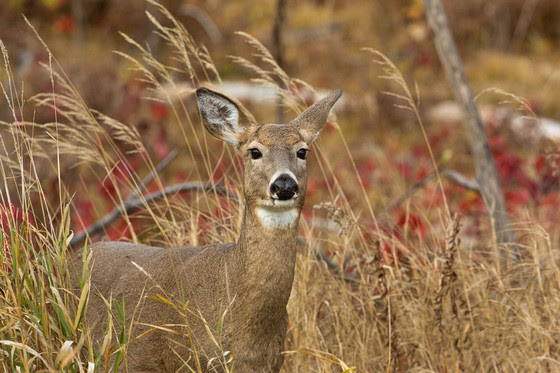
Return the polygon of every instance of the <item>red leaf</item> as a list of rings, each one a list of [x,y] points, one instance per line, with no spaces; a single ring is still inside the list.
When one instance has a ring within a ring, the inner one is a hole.
[[[542,174],[547,164],[547,160],[545,156],[543,155],[541,155],[536,158],[534,167],[538,174]]]
[[[416,235],[421,238],[424,238],[427,232],[427,228],[423,221],[422,221],[420,217],[412,213],[408,213],[402,212],[397,222],[399,226],[404,228],[406,226],[408,230]]]
[[[531,198],[531,196],[527,190],[523,189],[520,189],[516,190],[511,190],[506,192],[505,195],[506,201],[508,206],[515,205],[525,205]]]
[[[151,102],[150,107],[152,113],[156,119],[160,120],[164,119],[168,116],[169,110],[167,105],[163,103],[159,102]]]
[[[155,140],[155,151],[157,155],[161,158],[165,158],[169,153],[169,148],[168,148],[165,136],[165,130],[160,130]]]
[[[508,182],[515,178],[520,170],[522,162],[521,158],[514,154],[510,153],[502,153],[496,157],[497,167],[504,182]]]
[[[72,218],[74,225],[82,225],[87,226],[91,224],[95,219],[95,215],[93,205],[91,201],[87,200],[80,200],[75,203],[75,207],[77,212]]]
[[[75,27],[75,23],[72,17],[68,15],[64,15],[64,16],[59,17],[55,22],[53,26],[54,30],[61,34],[68,35],[73,33]]]
[[[405,179],[409,179],[411,175],[412,171],[411,165],[404,161],[398,161],[396,165],[397,168],[403,177]]]

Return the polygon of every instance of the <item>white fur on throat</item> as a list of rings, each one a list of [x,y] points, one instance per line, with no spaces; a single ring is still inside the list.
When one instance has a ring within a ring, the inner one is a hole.
[[[295,209],[285,209],[279,210],[264,208],[257,208],[256,211],[257,215],[261,222],[264,227],[269,228],[290,228],[294,223],[298,216],[298,211]]]

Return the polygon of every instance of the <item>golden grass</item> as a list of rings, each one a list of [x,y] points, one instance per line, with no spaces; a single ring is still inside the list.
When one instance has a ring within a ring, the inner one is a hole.
[[[317,250],[333,252],[333,261],[343,268],[353,268],[352,276],[334,273],[306,247],[300,247],[293,290],[288,307],[290,318],[283,372],[497,371],[555,371],[560,369],[560,275],[549,233],[530,220],[517,225],[525,258],[513,269],[503,273],[493,253],[479,248],[483,243],[466,246],[461,243],[461,219],[445,205],[424,214],[432,221],[425,239],[403,232],[402,238],[382,229],[368,230],[378,224],[370,190],[366,190],[337,124],[328,143],[344,150],[347,171],[337,167],[340,154],[318,142],[312,178],[325,178],[330,189],[323,193],[325,203],[313,210],[325,211],[337,230],[324,229],[315,218],[302,221],[300,233]],[[46,161],[52,173],[62,180],[66,155],[82,165],[80,174],[89,174],[90,180],[109,180],[117,192],[113,205],[120,206],[131,193],[139,193],[141,176],[131,170],[125,184],[119,184],[111,170],[133,153],[141,154],[145,173],[153,172],[154,165],[136,129],[87,108],[66,76],[51,64],[45,67],[52,78],[53,92],[36,96],[37,110],[54,109],[57,120],[47,124],[16,119],[23,103],[10,74],[7,50],[2,49],[10,85],[1,87],[15,120],[3,124],[0,165],[3,183],[0,192],[2,215],[7,217],[0,239],[0,268],[0,366],[3,371],[65,371],[81,372],[126,367],[127,332],[119,323],[120,314],[111,319],[103,346],[94,347],[82,320],[89,291],[88,273],[82,272],[81,291],[74,294],[69,289],[67,261],[72,234],[73,193],[60,182],[54,201],[50,201],[35,166]],[[145,232],[133,232],[132,240],[172,246],[189,239],[194,244],[204,240],[233,241],[237,236],[241,205],[232,199],[225,208],[216,192],[194,196],[189,203],[170,197],[158,204],[145,204]],[[163,27],[154,17],[148,16],[174,53],[172,63],[160,62],[139,44],[127,38],[137,49],[140,57],[124,55],[149,85],[151,93],[163,93],[162,82],[175,85],[174,74],[179,72],[195,86],[220,78],[205,47],[197,45],[184,28],[161,6],[153,2],[172,25]],[[211,150],[196,118],[194,107],[167,97],[174,121],[183,135],[191,177],[211,181],[217,161],[236,164],[231,149]],[[237,56],[233,61],[253,70],[259,83],[277,86],[285,104],[297,114],[304,106],[303,98],[295,94],[306,83],[292,78],[278,67],[264,46],[247,34],[241,35],[255,51],[256,63]],[[405,94],[397,93],[419,117],[415,102],[404,80],[398,81]],[[240,185],[241,176],[234,166],[224,175],[226,185]],[[395,172],[387,182],[396,190],[402,189],[402,181]],[[199,219],[212,220],[208,232],[197,232]],[[398,72],[386,57],[383,61],[392,80]],[[23,220],[18,218],[9,203],[22,207]],[[156,174],[156,186],[162,190],[165,182]],[[352,190],[342,178],[355,177]],[[405,209],[414,211],[414,195]],[[124,216],[130,228],[132,217]],[[103,365],[112,359],[112,366]]]

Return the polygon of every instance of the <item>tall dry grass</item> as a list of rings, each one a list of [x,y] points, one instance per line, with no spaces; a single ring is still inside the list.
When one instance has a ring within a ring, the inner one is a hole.
[[[560,371],[560,275],[549,233],[529,219],[518,226],[524,257],[511,271],[502,271],[491,250],[476,250],[461,243],[461,219],[445,204],[426,215],[433,221],[424,239],[407,232],[407,227],[399,234],[383,228],[371,190],[366,189],[336,120],[329,125],[336,130],[325,134],[315,147],[311,178],[325,178],[324,202],[314,207],[312,216],[302,219],[300,234],[309,246],[299,248],[294,286],[288,307],[290,318],[283,372],[471,371]],[[3,182],[0,190],[2,221],[0,268],[0,365],[3,371],[91,371],[126,370],[126,346],[130,342],[125,328],[118,325],[120,314],[107,327],[108,333],[101,348],[94,346],[82,319],[89,292],[88,271],[81,271],[81,291],[70,292],[68,269],[69,243],[77,227],[71,226],[70,216],[75,213],[75,193],[94,193],[65,183],[66,169],[73,167],[92,180],[109,180],[116,192],[112,204],[123,207],[129,195],[142,196],[142,177],[152,172],[156,187],[163,192],[166,183],[157,173],[142,139],[134,128],[88,108],[52,55],[44,67],[51,78],[52,92],[36,95],[31,103],[39,110],[51,110],[56,114],[52,123],[38,123],[24,117],[22,93],[11,74],[8,52],[2,47],[5,78],[1,88],[14,120],[2,123],[0,170]],[[220,77],[207,50],[192,39],[187,31],[165,9],[153,2],[166,20],[164,24],[148,14],[173,57],[167,62],[156,59],[147,48],[125,36],[137,53],[122,54],[147,84],[146,99],[163,100],[171,109],[174,124],[183,138],[186,154],[181,158],[192,179],[213,182],[217,163],[230,165],[219,182],[240,196],[241,174],[234,154],[229,147],[214,147],[201,129],[193,101],[179,100],[170,94],[170,86],[177,89],[177,75],[194,87],[211,82],[219,85]],[[217,241],[234,241],[238,234],[242,205],[235,199],[223,198],[216,190],[182,198],[171,196],[145,204],[140,216],[123,215],[132,232],[131,241],[169,246]],[[294,115],[306,106],[301,87],[312,90],[305,82],[292,78],[279,68],[264,46],[247,34],[241,34],[254,53],[251,58],[234,57],[234,61],[254,72],[258,83],[275,86]],[[385,69],[384,75],[397,83],[394,94],[419,116],[410,89],[394,65],[378,53]],[[115,179],[114,165],[125,164],[132,153],[143,159],[142,175],[125,166],[125,182]],[[47,168],[58,180],[56,193],[46,190],[38,168]],[[312,249],[332,253],[332,261],[346,271],[336,273],[317,258]],[[403,188],[402,180],[397,176],[386,181],[398,190]],[[405,202],[407,211],[414,211],[413,195]],[[342,156],[350,173],[338,168]],[[141,230],[134,229],[133,220],[141,219]],[[212,222],[201,231],[200,221]],[[355,187],[347,188],[349,174]],[[439,165],[432,156],[434,170]]]

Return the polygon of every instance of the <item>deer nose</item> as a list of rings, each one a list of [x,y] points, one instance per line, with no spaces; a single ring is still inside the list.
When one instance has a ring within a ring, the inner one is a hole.
[[[273,197],[281,200],[288,200],[294,197],[298,192],[299,188],[296,182],[293,178],[286,174],[281,174],[270,186],[270,191]]]

